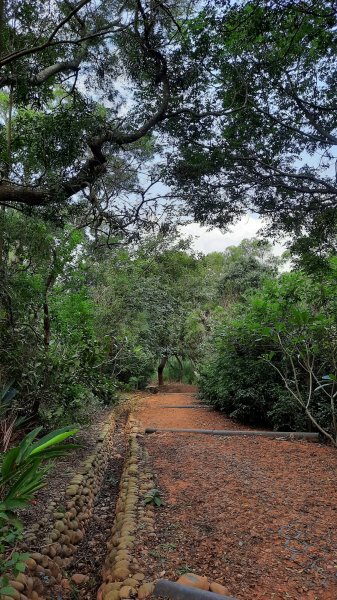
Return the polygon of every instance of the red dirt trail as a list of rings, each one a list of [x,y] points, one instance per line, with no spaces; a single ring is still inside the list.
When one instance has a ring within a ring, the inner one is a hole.
[[[144,443],[150,455],[150,462],[157,477],[156,485],[161,490],[165,504],[156,511],[156,537],[143,549],[141,559],[147,571],[156,577],[163,576],[175,580],[183,571],[192,571],[225,585],[233,596],[240,600],[337,600],[337,504],[336,487],[337,453],[334,449],[320,444],[300,441],[293,442],[258,438],[225,438],[192,434],[158,433],[144,436]],[[203,409],[167,409],[158,407],[165,404],[176,405],[198,402],[192,393],[165,393],[148,397],[140,403],[139,417],[144,427],[164,427],[222,429],[244,429],[218,413]]]

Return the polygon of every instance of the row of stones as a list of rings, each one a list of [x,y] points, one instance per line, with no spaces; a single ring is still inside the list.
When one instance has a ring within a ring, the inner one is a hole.
[[[137,531],[148,537],[155,536],[154,527],[154,511],[152,507],[144,504],[143,499],[150,490],[154,488],[152,473],[146,468],[142,470],[142,449],[137,439],[139,427],[134,417],[130,416],[128,423],[130,429],[129,450],[121,479],[120,492],[116,507],[116,514],[111,533],[111,538],[108,544],[108,554],[102,572],[103,583],[98,590],[97,600],[115,600],[135,598],[144,599],[151,595],[154,587],[154,582],[146,582],[145,574],[139,571],[139,565],[137,559],[132,554],[135,549],[137,540]]]
[[[66,489],[65,512],[56,509],[56,502],[49,503],[49,510],[54,521],[51,529],[42,544],[40,552],[32,552],[27,562],[27,570],[25,574],[20,573],[10,584],[17,592],[10,598],[17,600],[43,600],[49,596],[45,588],[61,582],[63,578],[63,570],[71,564],[79,544],[83,538],[86,524],[92,514],[95,497],[100,488],[113,442],[113,435],[115,428],[115,419],[112,413],[109,420],[103,428],[97,440],[94,452],[84,462]],[[33,526],[33,532],[37,532],[39,527],[45,527],[49,519],[43,518],[40,525]],[[30,535],[28,541],[33,542],[36,538]],[[1,600],[7,600],[7,596],[1,596]],[[26,537],[27,550],[29,550]]]

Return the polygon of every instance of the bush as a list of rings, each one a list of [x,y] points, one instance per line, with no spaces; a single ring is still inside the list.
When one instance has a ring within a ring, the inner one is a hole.
[[[312,426],[335,444],[337,435],[337,417],[335,403],[337,396],[337,372],[335,358],[337,350],[336,269],[332,260],[332,272],[324,281],[316,282],[301,272],[285,274],[276,279],[266,281],[258,292],[246,297],[245,301],[236,307],[233,318],[227,317],[227,321],[218,330],[213,341],[213,355],[201,368],[200,391],[204,398],[239,421],[256,425],[267,425],[277,429],[304,429]]]
[[[139,390],[144,389],[150,380],[153,373],[155,359],[152,353],[147,349],[138,344],[134,344],[132,338],[126,342],[121,343],[120,348],[116,348],[116,354],[119,357],[115,360],[114,369],[118,380],[126,390]]]
[[[201,367],[200,373],[199,388],[201,397],[229,416],[246,425],[270,426],[278,430],[287,429],[294,430],[305,425],[304,416],[295,409],[289,393],[285,392],[281,380],[273,370],[260,359],[261,351],[261,345],[256,343],[256,336],[252,335],[246,327],[243,317],[242,321],[237,321],[225,326],[215,337],[213,344],[213,354],[210,360]]]

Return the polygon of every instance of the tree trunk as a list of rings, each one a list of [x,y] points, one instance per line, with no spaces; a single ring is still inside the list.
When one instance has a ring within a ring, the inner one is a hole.
[[[5,0],[0,0],[0,57],[2,57],[4,53],[4,46],[3,42],[4,38],[4,30],[5,10]]]
[[[55,249],[53,247],[52,252],[52,261],[49,273],[46,281],[44,293],[43,314],[44,346],[46,352],[48,351],[50,343],[51,331],[51,321],[48,300],[48,295],[54,284],[55,283],[57,274],[56,269],[57,254]]]
[[[179,365],[179,377],[178,381],[181,382],[182,382],[183,374],[183,364],[179,356],[177,355],[175,355],[175,357]]]
[[[163,356],[160,361],[160,363],[158,367],[158,384],[159,386],[163,386],[164,384],[164,379],[163,375],[164,369],[168,359],[168,356]]]
[[[44,339],[44,345],[45,351],[48,351],[50,343],[50,338],[51,332],[50,325],[50,321],[49,306],[47,300],[47,295],[46,293],[45,301],[43,305],[44,321],[43,319]]]

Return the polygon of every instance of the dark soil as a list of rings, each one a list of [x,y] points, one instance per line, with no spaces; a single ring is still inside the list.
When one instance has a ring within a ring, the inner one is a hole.
[[[114,436],[114,444],[101,489],[97,496],[93,511],[93,515],[86,527],[85,536],[76,553],[75,560],[66,574],[70,577],[77,572],[89,576],[89,581],[85,586],[81,586],[79,598],[86,600],[96,600],[97,590],[101,583],[101,571],[106,557],[107,543],[111,535],[111,530],[115,515],[115,507],[118,497],[120,480],[125,459],[127,444],[127,438],[124,427],[127,415],[118,423]]]

